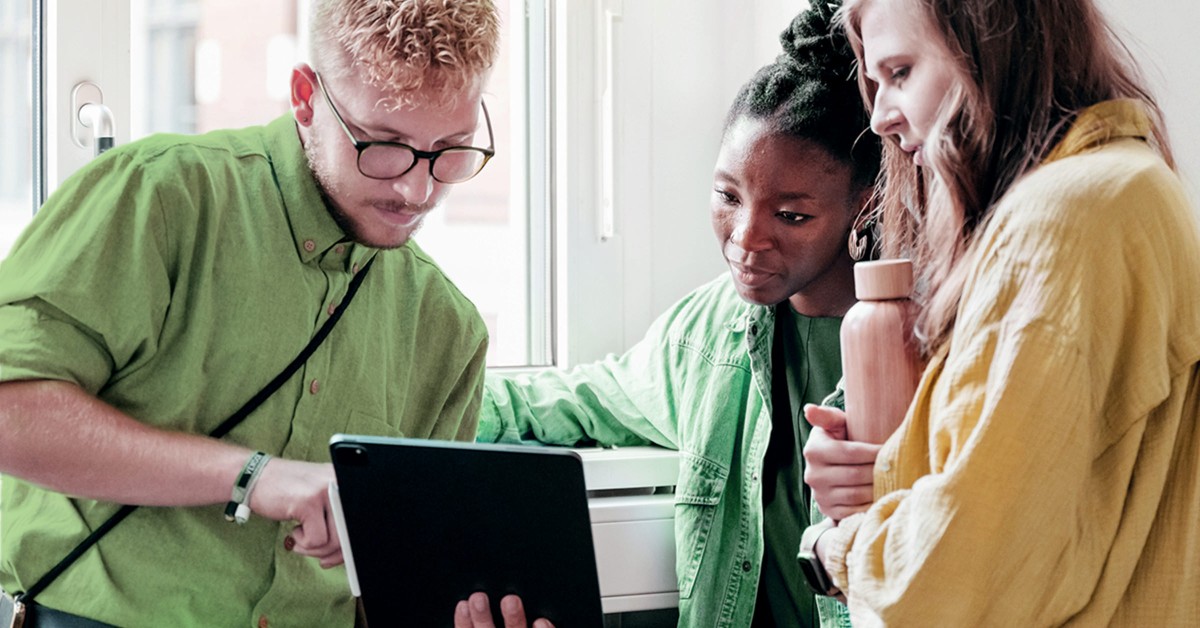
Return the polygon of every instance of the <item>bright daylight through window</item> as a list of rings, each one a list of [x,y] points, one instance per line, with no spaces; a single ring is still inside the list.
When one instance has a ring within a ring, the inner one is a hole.
[[[415,239],[479,309],[491,337],[487,364],[495,367],[549,364],[549,301],[546,230],[548,215],[545,201],[530,199],[528,172],[544,172],[545,149],[532,152],[542,163],[530,163],[529,137],[545,137],[545,95],[530,97],[529,84],[544,85],[545,27],[538,1],[496,0],[501,14],[502,38],[500,56],[484,95],[491,118],[496,153],[479,175],[455,189],[440,209],[432,213]],[[156,132],[191,133],[264,124],[289,111],[289,80],[293,65],[306,58],[308,0],[129,0],[129,75],[131,120],[116,119],[118,138],[126,132],[132,141]],[[31,160],[32,143],[31,8],[42,3],[7,0],[0,4],[0,118],[4,140],[0,145],[4,166],[0,171],[0,259],[33,215]],[[487,148],[488,134],[482,129],[474,144]],[[88,69],[88,76],[107,71]]]
[[[31,218],[33,211],[31,155],[32,143],[31,16],[31,3],[27,1],[5,0],[0,6],[0,139],[0,206],[0,259],[6,256],[17,236]]]

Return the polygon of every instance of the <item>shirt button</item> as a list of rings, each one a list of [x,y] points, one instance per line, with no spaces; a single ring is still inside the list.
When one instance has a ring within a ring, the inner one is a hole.
[[[295,546],[295,542],[293,537],[289,535],[284,538],[283,546],[285,550],[291,552]]]
[[[268,628],[269,624],[268,619],[265,615],[261,615],[258,620],[258,628]]]
[[[751,335],[757,335],[758,331],[758,326],[755,324],[751,324],[750,328],[749,329]]]
[[[356,263],[352,265],[352,273],[355,274],[359,271],[359,265]]]
[[[312,239],[308,240],[304,240],[303,247],[307,252],[313,252],[316,247],[316,243]]]
[[[758,477],[758,473],[753,473],[752,476],[752,481],[758,481],[759,475]]]
[[[336,254],[340,255],[344,253],[345,251],[345,245],[337,245],[335,249]]]
[[[313,379],[310,384],[309,389],[310,393],[314,395],[318,393],[320,387],[318,379]]]
[[[883,472],[887,472],[890,471],[890,464],[887,460],[878,462],[878,469]]]
[[[332,302],[328,305],[327,311],[328,315],[332,316],[336,310],[337,304],[338,303]]]
[[[742,568],[744,572],[748,572],[751,570],[752,566],[751,562],[747,560],[742,563]]]

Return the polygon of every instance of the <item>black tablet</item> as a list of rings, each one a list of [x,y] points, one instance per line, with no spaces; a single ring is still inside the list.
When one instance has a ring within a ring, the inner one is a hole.
[[[601,628],[603,621],[582,464],[577,453],[564,449],[358,436],[338,434],[331,441],[331,454],[338,481],[330,496],[340,501],[339,525],[352,588],[360,594],[369,626],[389,626],[452,627],[455,605],[475,591],[486,591],[498,619],[499,599],[511,592],[521,596],[530,620],[544,616],[560,628]]]

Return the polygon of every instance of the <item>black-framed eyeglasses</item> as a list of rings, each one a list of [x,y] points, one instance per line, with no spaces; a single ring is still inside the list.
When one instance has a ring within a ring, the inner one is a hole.
[[[403,143],[382,141],[361,141],[354,136],[329,95],[318,73],[317,82],[325,100],[357,152],[357,167],[364,176],[375,179],[394,179],[407,173],[422,159],[428,159],[431,177],[440,182],[450,184],[465,182],[476,176],[495,154],[492,126],[486,104],[481,101],[489,138],[489,147],[453,146],[431,151],[423,151]]]

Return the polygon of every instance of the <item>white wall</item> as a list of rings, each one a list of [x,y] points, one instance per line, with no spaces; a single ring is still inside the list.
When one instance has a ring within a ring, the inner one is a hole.
[[[569,329],[562,364],[573,364],[623,350],[640,339],[652,319],[693,288],[726,270],[708,220],[712,165],[718,150],[722,120],[738,88],[760,67],[779,54],[778,34],[808,4],[806,0],[595,0],[618,9],[614,51],[616,176],[616,238],[598,244],[596,232],[575,235],[568,264],[579,265],[580,251],[588,246],[602,252],[595,266],[579,276],[573,268],[567,290],[576,307],[590,299],[619,301],[612,309],[622,321],[613,330]],[[1192,110],[1200,100],[1200,82],[1191,35],[1200,25],[1200,3],[1171,0],[1098,0],[1143,66],[1166,114],[1179,167],[1195,203],[1200,197],[1200,123]],[[594,212],[595,189],[572,201],[579,211]],[[570,159],[589,159],[589,148],[577,146]],[[602,34],[595,34],[594,49],[602,49]],[[606,288],[616,278],[621,288]],[[579,166],[584,173],[593,166]]]
[[[689,291],[727,270],[708,221],[713,166],[719,146],[723,119],[739,87],[780,52],[777,36],[808,3],[804,0],[752,0],[738,3],[725,0],[624,0],[616,27],[614,67],[616,123],[616,237],[604,244],[619,252],[608,274],[621,276],[624,320],[618,346],[602,346],[604,339],[586,339],[592,346],[580,346],[579,336],[572,334],[571,363],[592,359],[608,351],[620,351],[637,341],[654,318]]]
[[[1179,169],[1189,189],[1194,206],[1200,205],[1200,122],[1195,109],[1200,103],[1200,67],[1197,63],[1196,33],[1200,28],[1200,4],[1190,0],[1097,0],[1099,4],[1116,26],[1117,30],[1141,64],[1164,110]]]

